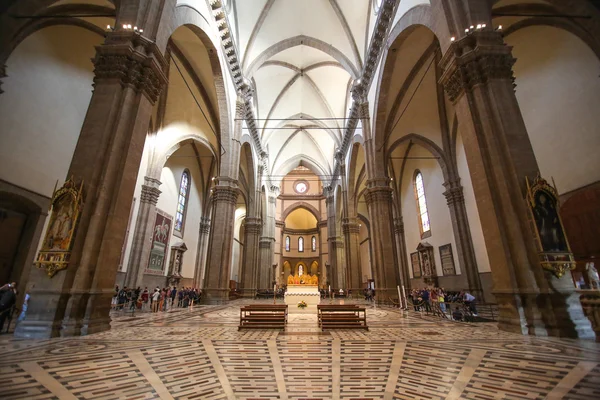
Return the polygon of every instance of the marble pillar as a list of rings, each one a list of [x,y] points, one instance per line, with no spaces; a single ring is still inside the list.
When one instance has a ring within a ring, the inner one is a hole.
[[[270,188],[272,193],[267,197],[266,217],[259,243],[259,266],[257,276],[257,284],[259,289],[265,289],[272,288],[272,273],[274,261],[275,241],[275,217],[277,196],[279,192],[279,188],[275,187]]]
[[[198,249],[197,253],[195,266],[193,286],[198,288],[202,288],[203,286],[205,271],[207,250],[209,238],[210,228],[210,218],[202,217],[199,226]]]
[[[94,90],[67,176],[84,183],[84,203],[68,268],[49,279],[42,270],[32,267],[30,282],[35,284],[26,319],[15,333],[20,337],[39,337],[83,335],[109,329],[111,300],[114,293],[114,284],[128,223],[134,190],[153,107],[167,79],[163,72],[165,67],[164,58],[154,42],[130,31],[108,32],[104,45],[98,46],[94,62]]]
[[[385,301],[389,297],[397,297],[397,287],[400,283],[399,270],[395,259],[394,240],[393,214],[392,209],[392,190],[389,186],[387,180],[371,180],[367,182],[367,188],[365,192],[365,198],[371,223],[371,234],[373,249],[373,257],[372,261],[374,273],[376,296],[376,301]]]
[[[262,222],[261,218],[251,217],[246,217],[244,225],[244,233],[245,237],[244,242],[244,249],[241,276],[241,285],[242,295],[246,297],[251,297],[254,295],[258,282],[257,278],[259,259],[259,244],[260,234],[262,230]]]
[[[462,275],[467,277],[464,283],[464,288],[469,290],[475,297],[481,300],[485,300],[478,269],[468,220],[463,192],[463,188],[460,184],[459,178],[455,180],[448,181],[443,184],[446,189],[444,193],[449,209],[453,230],[457,255]]]
[[[217,185],[213,189],[212,197],[213,205],[212,221],[219,221],[219,223],[213,224],[210,237],[209,244],[203,290],[204,302],[211,304],[219,304],[229,299],[229,287],[230,269],[232,261],[232,245],[233,247],[235,212],[238,194],[237,185],[232,181],[219,176]]]
[[[402,216],[394,219],[394,230],[397,253],[398,260],[400,267],[400,285],[403,285],[405,289],[405,294],[410,288],[410,269],[411,267],[408,261],[408,253],[406,249],[405,230]]]
[[[156,215],[156,205],[161,191],[158,189],[161,183],[159,180],[146,176],[141,191],[140,200],[130,255],[124,285],[133,288],[142,285],[144,272],[147,266],[152,245],[152,239],[153,231]]]
[[[360,249],[359,226],[359,219],[355,217],[353,218],[344,218],[342,222],[342,227],[344,235],[345,245],[345,254],[348,289],[351,289],[355,293],[361,292],[363,288],[362,281],[362,277],[363,275],[361,265]]]
[[[444,72],[440,80],[444,87],[450,101],[454,103],[463,141],[492,273],[493,291],[500,310],[499,325],[501,329],[525,334],[573,337],[594,337],[591,325],[584,315],[572,281],[568,273],[560,279],[540,267],[525,200],[527,176],[532,181],[539,172],[535,157],[514,91],[512,66],[514,62],[510,47],[505,45],[501,34],[490,30],[474,32],[454,42],[439,63]]]

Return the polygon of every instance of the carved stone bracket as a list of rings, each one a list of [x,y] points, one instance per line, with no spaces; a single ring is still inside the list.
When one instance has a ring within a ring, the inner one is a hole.
[[[440,65],[444,72],[440,80],[453,104],[467,91],[471,91],[475,86],[487,83],[492,80],[503,79],[514,81],[512,67],[516,60],[511,55],[511,47],[504,44],[501,34],[493,31],[476,31],[453,43],[442,59]]]
[[[119,81],[122,86],[129,86],[142,93],[154,104],[168,80],[164,72],[166,65],[166,60],[154,42],[147,39],[134,32],[119,32],[108,33],[105,44],[96,47],[96,55],[93,60],[95,67],[95,75],[94,80],[95,84],[105,80]]]

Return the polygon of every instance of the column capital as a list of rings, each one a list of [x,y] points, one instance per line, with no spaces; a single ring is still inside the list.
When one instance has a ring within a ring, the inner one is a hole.
[[[104,44],[96,47],[96,55],[93,61],[95,68],[94,84],[104,81],[117,81],[123,86],[133,87],[135,91],[143,93],[153,105],[156,101],[160,93],[167,83],[168,79],[164,72],[168,63],[155,43],[135,32],[123,31],[109,32]]]
[[[369,119],[369,104],[368,100],[364,99],[360,99],[360,101],[358,104],[358,115],[360,119]]]
[[[404,228],[403,217],[397,217],[399,218],[394,218],[393,222],[394,224],[394,230],[395,234],[400,235],[404,234]]]
[[[443,193],[449,206],[461,203],[464,203],[464,199],[463,188],[460,184],[460,180],[456,180],[454,181],[448,181],[443,183],[443,186],[447,189]]]
[[[365,190],[365,199],[368,205],[377,202],[391,202],[393,190],[389,187],[385,186],[373,186],[375,187],[370,187]]]
[[[252,234],[257,235],[261,232],[262,226],[262,222],[261,218],[247,217],[245,219],[244,226],[245,232],[248,234]]]
[[[246,104],[244,98],[240,95],[239,95],[236,102],[236,111],[235,118],[239,120],[239,119],[243,119],[245,117],[246,109]]]
[[[328,194],[325,199],[326,205],[328,206],[334,203],[334,198],[333,193],[330,194]]]
[[[498,32],[487,30],[483,31],[476,31],[452,43],[440,62],[440,66],[444,72],[440,80],[450,99],[454,104],[466,92],[471,91],[475,86],[487,83],[492,80],[510,80],[514,83],[512,67],[516,60],[512,56],[511,51],[512,47],[504,44],[502,35]]]
[[[360,229],[359,224],[359,220],[356,218],[343,218],[342,223],[342,229],[344,234],[359,234]]]
[[[156,205],[160,195],[161,191],[156,187],[144,184],[141,186],[141,190],[140,201],[143,203],[147,203],[152,205]]]
[[[210,218],[208,218],[202,217],[199,226],[199,232],[201,235],[204,234],[208,234],[210,230],[210,222],[211,222]]]
[[[229,203],[234,205],[237,203],[238,191],[236,187],[229,186],[225,186],[217,185],[212,190],[212,200],[215,202],[222,202]]]
[[[270,248],[270,247],[275,241],[275,239],[274,238],[266,237],[261,237],[259,241],[259,247],[262,248]]]

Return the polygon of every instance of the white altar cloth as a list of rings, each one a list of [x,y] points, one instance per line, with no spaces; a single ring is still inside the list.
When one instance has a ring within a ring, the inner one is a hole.
[[[289,284],[285,293],[285,302],[289,307],[290,309],[297,308],[297,304],[301,301],[305,301],[308,306],[314,306],[320,303],[320,293],[317,285],[301,285]]]

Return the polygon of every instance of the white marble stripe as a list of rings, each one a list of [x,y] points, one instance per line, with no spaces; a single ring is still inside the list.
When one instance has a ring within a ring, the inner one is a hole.
[[[202,342],[206,352],[216,373],[222,388],[224,391],[228,399],[232,400],[236,399],[232,388],[230,384],[225,371],[220,361],[217,353],[213,345],[211,340],[204,339]]]
[[[546,398],[548,400],[554,399],[559,400],[564,398],[574,386],[578,383],[591,371],[595,368],[596,364],[595,362],[579,362],[557,385],[553,390],[549,392]]]
[[[332,341],[332,399],[340,399],[341,374],[341,340],[334,338]]]
[[[281,400],[286,400],[288,399],[285,380],[283,373],[276,340],[267,340],[267,344],[271,360],[273,367],[278,390],[279,394]]]
[[[59,381],[54,378],[47,372],[36,362],[25,362],[18,364],[21,368],[35,379],[53,394],[60,399],[69,400],[77,400],[77,397],[70,393],[70,391],[62,385]]]
[[[385,390],[384,399],[387,400],[394,398],[395,389],[399,376],[405,350],[406,346],[406,342],[396,341],[393,353],[392,362],[390,366],[390,370]]]
[[[487,351],[482,349],[473,349],[470,353],[446,398],[446,400],[455,400],[460,399],[461,395],[469,381],[470,381],[475,371],[481,362]]]
[[[138,369],[152,386],[160,398],[164,400],[173,400],[173,397],[158,375],[154,370],[143,354],[140,350],[132,350],[127,352],[127,354],[134,363]]]

